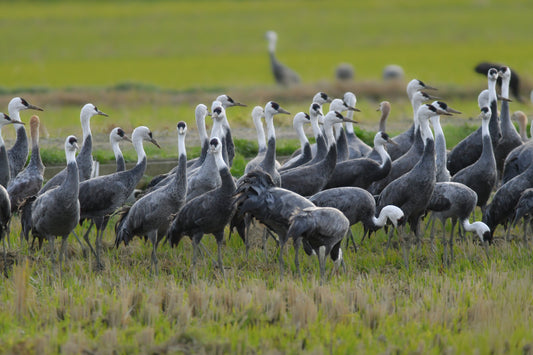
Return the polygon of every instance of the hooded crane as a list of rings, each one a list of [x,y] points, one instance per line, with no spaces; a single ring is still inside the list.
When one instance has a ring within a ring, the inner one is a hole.
[[[187,201],[175,217],[167,234],[172,246],[177,246],[184,235],[188,235],[192,239],[193,245],[193,256],[192,261],[194,272],[196,277],[196,265],[198,254],[198,245],[205,234],[214,234],[217,243],[218,255],[218,266],[223,276],[224,270],[221,251],[224,235],[224,231],[225,227],[229,222],[234,211],[232,203],[232,198],[236,188],[234,180],[230,172],[228,167],[222,157],[221,151],[217,151],[216,158],[216,162],[222,182],[219,188],[209,191],[193,199]],[[211,145],[219,144],[212,141],[216,138],[211,138]]]
[[[349,221],[338,209],[329,207],[308,207],[300,211],[298,209],[290,218],[290,226],[287,235],[295,240],[302,239],[304,250],[309,255],[317,254],[319,263],[321,285],[325,277],[325,266],[326,256],[329,255],[335,264],[335,270],[339,267],[343,261],[341,247],[341,242],[346,235],[350,227]]]
[[[519,127],[519,134],[523,143],[525,143],[529,141],[529,139],[527,133],[527,128],[528,120],[527,115],[525,115],[523,111],[514,111],[511,117],[511,121],[515,121],[518,123]],[[532,124],[530,127],[530,134],[531,136],[531,131],[533,126]]]
[[[412,146],[404,155],[393,161],[389,174],[385,178],[376,181],[369,187],[369,191],[373,194],[379,194],[388,184],[411,170],[418,162],[423,155],[425,144],[421,137],[420,119],[417,112],[414,116],[418,122],[415,126],[415,137]],[[420,107],[423,101],[431,98],[430,96],[422,92],[414,92],[412,99],[413,107]],[[394,144],[387,144],[387,151],[390,154],[388,147],[394,146]]]
[[[125,161],[122,152],[120,148],[119,143],[124,140],[130,142],[132,142],[131,138],[127,136],[123,129],[119,127],[115,127],[110,133],[109,138],[115,158],[116,164],[116,172],[124,171],[126,168]]]
[[[418,109],[417,115],[420,122],[420,130],[421,136],[425,144],[424,152],[422,157],[412,170],[387,185],[378,197],[376,210],[378,214],[387,205],[393,205],[399,207],[404,212],[405,218],[418,241],[418,227],[420,218],[425,212],[430,201],[436,181],[434,140],[429,125],[429,120],[432,115],[452,115],[431,105],[425,104]],[[409,242],[404,249],[404,262],[408,268],[408,258]],[[413,189],[416,185],[416,193],[413,193]]]
[[[281,187],[297,193],[303,196],[310,196],[320,191],[325,187],[335,168],[337,160],[337,154],[336,141],[333,132],[333,125],[337,123],[347,122],[354,122],[344,117],[339,112],[331,111],[324,117],[324,127],[328,140],[328,153],[322,161],[312,165],[305,165],[289,170],[281,172]]]
[[[96,237],[95,253],[97,262],[96,267],[101,270],[105,265],[101,262],[100,254],[102,247],[102,239],[104,228],[107,224],[109,216],[123,205],[126,200],[132,193],[143,176],[146,169],[147,161],[146,154],[143,147],[143,141],[148,141],[160,148],[148,127],[143,126],[139,126],[132,132],[132,142],[138,158],[137,163],[133,168],[128,170],[98,177],[81,182],[79,188],[80,214],[81,219],[90,219],[95,224],[97,232]],[[83,237],[90,246],[88,235],[90,228]]]
[[[390,103],[387,101],[382,101],[376,111],[380,111],[381,115],[379,123],[379,129],[378,131],[382,132],[386,132],[386,122],[390,113],[391,107]],[[382,162],[381,157],[379,153],[375,148],[375,145],[374,148],[365,156],[371,159],[375,160],[379,162]],[[393,145],[396,143],[390,143]],[[390,144],[386,145],[390,147]]]
[[[362,239],[369,233],[371,233],[381,228],[386,224],[388,219],[396,227],[403,222],[404,215],[402,210],[395,206],[385,206],[376,219],[376,205],[374,197],[367,191],[358,187],[339,187],[322,191],[310,197],[309,200],[317,206],[322,207],[332,207],[341,211],[348,219],[351,226],[359,222],[363,223],[364,233]],[[351,230],[349,230],[350,237],[355,246]]]
[[[256,129],[258,145],[258,152],[256,156],[248,162],[245,168],[245,174],[252,170],[256,168],[259,162],[263,160],[267,149],[264,130],[262,120],[264,116],[264,111],[263,107],[259,106],[255,106],[251,114],[253,121],[254,125]]]
[[[406,91],[413,108],[413,116],[414,122],[409,129],[391,139],[397,144],[395,145],[390,144],[386,146],[393,162],[408,151],[411,147],[415,139],[416,129],[418,126],[418,120],[416,116],[418,109],[422,103],[422,101],[413,101],[414,95],[421,90],[427,89],[428,90],[437,90],[437,89],[428,85],[417,79],[412,79],[407,86]],[[427,100],[431,99],[432,97],[426,94]]]
[[[261,170],[257,170],[243,176],[240,180],[238,186],[235,196],[234,204],[237,210],[236,214],[241,217],[248,213],[271,230],[278,235],[280,248],[279,258],[280,274],[282,279],[284,266],[283,253],[284,247],[289,237],[288,232],[290,225],[290,217],[299,210],[302,210],[308,207],[314,207],[314,204],[307,199],[296,193],[276,186],[270,175]],[[299,244],[294,242],[295,250],[295,264],[299,274],[299,267],[298,256]]]
[[[428,208],[429,211],[432,211],[433,217],[440,220],[442,225],[442,240],[444,252],[444,263],[450,264],[454,260],[453,248],[454,230],[458,219],[466,232],[474,232],[480,239],[483,242],[490,237],[490,229],[482,222],[469,223],[469,218],[476,206],[477,202],[477,196],[475,192],[467,186],[460,183],[452,182],[437,182],[434,189]],[[452,219],[452,226],[448,243],[446,240],[445,231],[446,219]],[[434,234],[433,224],[432,223],[431,234],[432,245],[433,244]],[[450,258],[448,258],[448,246],[450,253]]]
[[[298,74],[277,60],[275,54],[277,38],[277,33],[273,31],[267,31],[265,35],[268,42],[268,48],[270,59],[272,72],[276,81],[276,83],[284,86],[288,86],[300,83],[300,78]]]
[[[436,182],[443,182],[450,181],[451,176],[446,166],[447,164],[447,159],[446,142],[444,133],[440,124],[440,116],[436,115],[429,118],[433,126],[435,135],[436,166]],[[445,103],[441,101],[434,101],[432,105],[445,111],[452,113],[456,113],[460,114],[461,112],[455,110],[450,107]]]
[[[119,246],[122,241],[126,245],[131,241],[134,236],[147,236],[152,244],[151,265],[150,270],[151,274],[155,269],[155,274],[158,275],[158,261],[156,253],[157,247],[162,238],[166,235],[171,221],[174,214],[176,214],[185,202],[187,191],[187,182],[186,167],[187,161],[185,139],[187,128],[186,123],[182,121],[177,124],[178,136],[179,163],[172,181],[163,187],[145,195],[134,203],[130,208],[126,208],[117,224],[116,233],[115,246]]]
[[[60,271],[62,275],[62,265],[66,250],[68,235],[71,233],[78,223],[80,215],[80,204],[78,199],[79,173],[75,157],[75,153],[78,148],[77,140],[75,136],[68,136],[65,142],[65,151],[67,163],[67,172],[65,177],[59,186],[44,193],[33,199],[27,199],[22,207],[21,222],[26,225],[25,229],[30,230],[35,238],[44,239],[48,239],[51,250],[51,256],[52,264],[55,265],[55,248],[54,241],[57,236],[61,236],[62,240],[61,249],[59,255]]]
[[[466,167],[458,172],[452,177],[451,181],[461,183],[471,188],[477,195],[477,204],[481,209],[484,215],[486,205],[492,191],[496,184],[497,180],[496,162],[494,156],[492,144],[489,129],[489,123],[492,115],[491,110],[487,107],[481,108],[482,128],[483,150],[481,155],[475,163]]]
[[[339,122],[334,125],[334,135],[336,143],[337,151],[337,162],[345,161],[345,160],[349,159],[349,152],[348,143],[347,139],[346,134],[343,128],[343,122]],[[344,112],[356,111],[360,112],[360,110],[354,107],[350,106],[344,101],[340,99],[334,99],[331,103],[329,108],[329,112],[337,112],[341,114]],[[357,123],[357,122],[348,117],[350,123]]]
[[[211,114],[208,110],[207,106],[203,104],[198,104],[195,109],[195,119],[198,131],[201,147],[201,152],[199,157],[194,159],[190,159],[187,163],[187,167],[190,169],[198,168],[203,162],[207,156],[207,152],[209,148],[209,143],[210,139],[207,133],[205,120],[207,116],[211,116]]]
[[[353,159],[363,157],[370,153],[372,149],[355,134],[353,124],[349,122],[345,123],[346,131],[346,137],[348,145],[349,153],[349,159]],[[355,108],[357,101],[355,94],[351,92],[346,92],[343,97],[343,101],[350,107]],[[346,115],[348,119],[353,119],[354,110],[348,110]]]
[[[39,125],[40,121],[38,116],[32,116],[30,120],[30,129],[32,145],[32,148],[30,161],[26,168],[17,175],[10,183],[7,190],[10,197],[12,213],[16,211],[23,200],[38,193],[42,186],[43,180],[43,176],[45,168],[41,159],[39,147]]]
[[[218,169],[216,161],[216,157],[222,150],[222,145],[220,141],[216,136],[209,143],[209,148],[207,157],[197,173],[188,178],[187,199],[188,201],[208,191],[218,188],[222,183],[222,181]]]
[[[509,84],[515,98],[520,102],[522,102],[522,99],[520,95],[520,82],[519,77],[514,70],[511,75]],[[475,67],[475,71],[486,76],[488,72],[491,68],[495,68],[499,70],[505,66],[500,64],[488,62],[481,62]],[[498,84],[503,87],[503,80],[498,79]]]
[[[223,141],[227,154],[227,158],[228,166],[231,167],[235,154],[235,149],[234,142],[232,138],[231,131],[227,117],[224,112],[223,121]],[[245,107],[247,106],[239,102],[234,101],[230,96],[224,94],[217,97],[216,100],[221,103],[223,108],[226,110],[230,107],[238,106]],[[212,104],[212,111],[214,107]]]
[[[447,161],[447,166],[450,173],[453,176],[460,170],[472,164],[478,159],[481,154],[483,149],[482,131],[481,127],[472,133],[456,145],[449,153]],[[478,103],[480,108],[488,106],[492,113],[489,123],[489,130],[493,147],[494,150],[501,137],[501,132],[498,115],[496,87],[496,82],[499,75],[497,70],[493,68],[488,73],[488,86],[489,104],[485,103],[483,96],[478,97]]]
[[[301,148],[300,150],[302,153],[290,159],[281,166],[277,171],[282,171],[291,169],[302,165],[310,161],[312,158],[311,146],[305,134],[303,126],[311,122],[310,116],[306,113],[302,112],[298,112],[294,117],[293,122],[293,127],[296,131],[300,142]]]
[[[290,113],[281,107],[276,102],[270,101],[265,106],[264,112],[266,125],[267,125],[267,149],[263,159],[257,166],[255,170],[260,169],[271,175],[271,176],[278,187],[281,183],[280,173],[276,170],[276,140],[274,123],[273,119],[276,114],[285,114],[290,115]]]
[[[510,116],[509,101],[505,99],[509,99],[509,83],[511,76],[511,70],[507,67],[501,67],[499,71],[499,75],[502,79],[502,89],[501,94],[504,100],[503,100],[501,105],[500,124],[501,133],[502,135],[494,151],[497,169],[500,177],[502,174],[505,160],[511,151],[517,147],[523,145],[522,138],[521,138],[511,120]]]
[[[391,160],[385,148],[385,144],[391,141],[390,137],[384,132],[377,132],[374,138],[374,148],[379,154],[381,163],[369,158],[350,159],[343,162],[337,163],[331,176],[325,188],[327,189],[336,187],[349,186],[358,187],[366,189],[375,181],[381,180],[389,174],[391,167]]]
[[[24,124],[20,121],[12,120],[8,115],[4,113],[0,113],[0,185],[7,187],[10,181],[11,176],[10,175],[10,165],[8,156],[4,141],[2,137],[2,128],[7,125],[12,124]]]
[[[80,114],[80,118],[83,134],[83,144],[76,160],[78,168],[80,182],[87,180],[92,176],[93,161],[92,152],[92,136],[90,126],[90,119],[94,116],[99,115],[107,117],[108,115],[100,110],[92,104],[88,103],[82,107]],[[67,169],[64,169],[49,180],[38,193],[41,194],[61,184],[64,178],[67,173]]]
[[[10,164],[10,174],[11,178],[16,177],[20,171],[22,171],[27,161],[29,151],[27,134],[23,125],[17,127],[16,133],[17,137],[15,143],[12,148],[8,150],[8,156]],[[34,105],[30,104],[24,99],[20,97],[14,97],[8,105],[8,112],[10,117],[16,122],[21,122],[20,111],[28,109],[43,111],[43,109]]]

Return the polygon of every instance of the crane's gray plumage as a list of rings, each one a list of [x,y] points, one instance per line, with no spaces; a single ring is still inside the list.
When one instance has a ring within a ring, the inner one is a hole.
[[[409,99],[413,107],[413,116],[414,122],[409,129],[391,139],[396,143],[396,145],[388,144],[387,149],[393,161],[397,159],[407,152],[411,147],[415,139],[416,129],[418,122],[416,115],[418,109],[423,101],[413,101],[416,93],[423,89],[436,90],[436,89],[428,85],[417,79],[413,79],[408,84],[406,90]],[[432,99],[432,97],[424,93],[426,100]]]
[[[450,173],[453,176],[460,170],[476,162],[479,157],[482,154],[483,146],[481,127],[472,133],[456,145],[450,152],[447,159],[447,166]],[[485,107],[489,107],[492,113],[489,124],[489,128],[493,150],[496,147],[501,137],[501,132],[498,115],[496,87],[496,81],[498,77],[498,71],[494,68],[488,71],[488,92],[483,91],[478,98],[478,104],[480,108]]]
[[[483,216],[483,222],[490,228],[491,234],[489,240],[487,241],[492,242],[494,231],[499,224],[506,225],[513,218],[515,209],[523,191],[529,188],[533,187],[533,164],[531,164],[524,172],[516,176],[501,186],[494,195],[490,203],[487,207]]]
[[[170,240],[172,246],[176,246],[185,235],[189,236],[193,242],[193,258],[192,262],[194,267],[196,263],[198,251],[198,245],[205,234],[213,234],[217,242],[218,252],[218,265],[223,275],[224,273],[221,252],[225,226],[228,224],[234,211],[232,200],[236,189],[236,185],[227,165],[223,160],[221,152],[217,151],[216,161],[222,183],[219,188],[209,191],[193,199],[187,201],[179,211],[172,223],[167,235]]]
[[[83,144],[79,153],[76,158],[77,166],[78,164],[79,178],[80,182],[84,181],[90,178],[92,174],[93,159],[92,154],[92,136],[90,126],[90,120],[94,115],[108,116],[107,114],[101,111],[95,106],[89,103],[83,106],[80,113],[80,118],[83,134]],[[38,193],[41,194],[61,184],[64,178],[67,173],[67,169],[64,169],[49,180]]]
[[[469,187],[477,193],[477,205],[481,207],[483,214],[487,202],[493,189],[496,185],[497,179],[496,162],[494,157],[493,148],[489,131],[489,123],[492,115],[491,110],[487,107],[481,108],[483,149],[482,153],[478,160],[473,164],[464,168],[458,172],[452,177],[451,181],[461,183]]]
[[[522,139],[511,121],[509,105],[509,101],[503,100],[501,105],[500,126],[502,136],[495,148],[494,152],[495,156],[497,169],[500,175],[502,174],[505,160],[510,152],[517,147],[521,146],[523,144]],[[509,84],[511,76],[511,70],[507,67],[500,67],[499,75],[502,79],[502,96],[505,100],[509,98]]]
[[[154,269],[157,276],[158,272],[158,262],[156,252],[157,247],[162,237],[166,236],[171,221],[174,214],[178,212],[185,202],[187,191],[187,177],[186,170],[187,158],[185,144],[185,139],[187,128],[186,123],[182,121],[177,124],[178,133],[179,163],[171,183],[144,196],[136,202],[122,214],[120,221],[117,223],[115,245],[118,246],[122,241],[126,246],[134,236],[147,236],[152,243],[151,266],[151,270]]]
[[[523,240],[526,245],[527,243],[527,227],[530,223],[533,216],[533,188],[528,188],[521,193],[519,200],[516,206],[515,211],[514,219],[512,225],[514,227],[520,219],[524,218],[523,231]]]
[[[267,31],[265,36],[268,41],[268,47],[271,65],[272,72],[277,84],[287,86],[300,83],[300,78],[298,74],[280,62],[278,60],[275,55],[277,36],[276,32],[272,31]]]
[[[187,163],[187,168],[193,169],[199,167],[203,162],[207,156],[207,152],[209,148],[209,137],[207,133],[205,119],[207,115],[211,116],[211,114],[208,110],[207,106],[203,104],[198,104],[195,109],[195,119],[199,135],[201,146],[201,152],[199,157],[194,159],[190,159]]]
[[[288,239],[287,233],[290,225],[290,218],[296,210],[315,206],[309,200],[291,191],[276,186],[270,175],[261,170],[257,170],[245,175],[240,179],[235,195],[234,203],[237,209],[237,215],[242,216],[248,213],[279,236],[280,252],[279,258],[281,278],[283,276],[283,248]],[[295,262],[298,266],[297,257],[299,252],[295,252]],[[299,246],[295,242],[295,249]]]
[[[475,232],[482,242],[489,237],[490,232],[486,229],[480,228],[469,222],[469,218],[476,206],[477,202],[477,194],[467,186],[463,184],[454,182],[437,182],[434,189],[427,210],[432,211],[433,217],[439,219],[442,225],[442,239],[444,247],[444,261],[448,262],[453,259],[453,245],[454,231],[458,220],[467,232],[470,231]],[[452,221],[452,227],[450,233],[449,241],[446,243],[445,230],[445,223],[450,217]],[[434,232],[432,225],[431,234],[431,240],[433,240]],[[450,253],[450,259],[448,259],[448,246]],[[476,222],[479,224],[483,222]]]
[[[15,212],[24,199],[30,196],[36,195],[42,187],[43,180],[43,176],[45,168],[41,159],[39,147],[39,125],[40,121],[38,116],[32,116],[30,120],[30,128],[32,144],[32,148],[30,161],[26,168],[17,175],[9,184],[7,190],[10,197],[12,212]]]
[[[502,184],[504,184],[527,169],[533,160],[533,139],[525,141],[523,144],[513,149],[507,156],[505,160],[502,176]],[[527,116],[521,111],[517,111],[513,114],[519,122],[524,122],[519,125],[527,126]],[[533,132],[533,124],[531,129]]]
[[[339,187],[322,191],[310,197],[309,200],[317,206],[324,207],[331,207],[336,208],[342,212],[348,219],[351,225],[362,222],[364,230],[363,238],[367,233],[371,233],[381,228],[390,220],[395,228],[399,224],[403,224],[404,215],[402,210],[395,206],[384,206],[376,219],[376,207],[375,198],[367,191],[358,187]]]
[[[380,111],[381,115],[379,123],[379,132],[386,132],[386,122],[390,113],[391,107],[390,103],[387,101],[382,101],[376,111]],[[370,152],[365,156],[371,159],[375,160],[382,163],[381,157],[375,146]],[[390,143],[392,144],[387,144],[387,146],[393,145],[396,143]]]
[[[374,142],[374,147],[380,156],[381,163],[369,158],[350,159],[343,162],[337,163],[332,174],[325,187],[326,189],[335,187],[350,186],[366,189],[375,181],[381,180],[389,174],[391,167],[391,160],[385,148],[385,143],[390,142],[390,137],[384,132],[379,132],[375,135]]]
[[[235,147],[231,132],[230,126],[226,114],[224,114],[223,118],[224,140],[226,148],[227,154],[227,162],[231,168],[235,153]],[[220,102],[226,111],[230,107],[240,106],[242,107],[246,107],[246,105],[235,101],[229,96],[225,94],[223,95],[219,95],[216,99],[216,101]],[[212,105],[212,109],[214,108]]]
[[[65,142],[65,150],[67,161],[67,173],[61,184],[55,188],[47,191],[34,199],[26,200],[29,201],[22,206],[21,222],[26,225],[24,230],[31,231],[34,238],[44,239],[48,239],[52,253],[52,262],[55,263],[55,250],[54,241],[56,236],[62,236],[62,241],[61,250],[59,254],[60,270],[62,270],[62,262],[65,255],[67,239],[69,234],[73,231],[79,220],[80,214],[80,204],[78,199],[79,175],[77,165],[75,158],[75,153],[78,148],[76,136],[68,136]]]
[[[297,193],[303,196],[311,196],[324,188],[331,176],[335,168],[337,161],[337,156],[336,141],[333,132],[333,124],[340,123],[347,121],[353,121],[344,117],[339,112],[331,111],[324,117],[324,129],[328,138],[328,153],[322,161],[312,165],[305,165],[289,170],[281,172],[281,187]]]
[[[348,232],[350,225],[348,220],[341,211],[335,208],[327,207],[308,207],[302,210],[298,210],[290,217],[290,226],[287,233],[294,241],[301,238],[305,250],[308,255],[317,254],[319,260],[320,278],[322,283],[325,276],[325,259],[328,254],[335,263],[337,268],[343,262],[342,251],[340,247],[342,240]]]
[[[337,162],[344,161],[348,159],[350,154],[348,144],[347,137],[343,127],[343,122],[339,122],[334,125],[334,138],[336,142],[337,154]],[[334,99],[331,103],[329,108],[329,112],[337,112],[341,114],[346,111],[350,112],[357,111],[359,112],[360,110],[354,107],[347,104],[344,100],[338,99]],[[347,117],[350,123],[358,123],[350,118],[352,117]]]
[[[11,178],[16,177],[23,169],[26,163],[29,151],[27,134],[23,125],[19,125],[16,130],[17,137],[15,143],[11,149],[7,152],[10,164],[10,174]],[[8,112],[11,118],[16,122],[21,122],[20,111],[28,109],[43,111],[43,109],[34,105],[30,104],[24,99],[20,97],[14,97],[8,105]]]
[[[124,171],[98,177],[81,182],[79,186],[80,215],[81,219],[90,219],[95,225],[97,230],[96,241],[96,249],[97,268],[103,267],[100,257],[101,242],[104,228],[107,223],[109,216],[122,206],[128,197],[130,196],[144,174],[146,168],[147,160],[143,145],[143,141],[148,141],[159,147],[157,141],[153,138],[152,133],[146,126],[139,126],[132,132],[132,141],[138,157],[137,164],[131,169]],[[85,239],[90,246],[87,234],[89,231],[85,234]]]
[[[7,188],[11,178],[9,158],[7,152],[1,131],[4,126],[11,124],[23,124],[22,122],[14,120],[4,113],[0,113],[0,185],[1,185]]]
[[[369,191],[373,194],[377,195],[390,183],[411,170],[417,163],[423,154],[424,150],[424,142],[421,137],[420,128],[421,123],[417,112],[415,115],[415,119],[419,122],[414,126],[416,131],[411,147],[405,154],[393,161],[388,175],[381,180],[377,180],[369,187]],[[419,108],[423,101],[425,101],[431,97],[423,92],[417,92],[413,94],[412,99],[413,107],[417,107]],[[388,150],[395,146],[394,144],[387,144],[387,152],[390,154]],[[395,143],[394,139],[391,140]]]
[[[187,199],[188,201],[208,191],[218,188],[222,183],[222,181],[216,163],[216,157],[218,154],[222,154],[222,145],[218,137],[215,137],[210,140],[208,154],[198,172],[188,178]]]
[[[412,170],[387,185],[378,197],[376,210],[378,214],[385,205],[393,205],[398,207],[404,212],[405,218],[418,241],[418,229],[419,219],[425,212],[429,203],[436,181],[434,140],[429,125],[429,118],[434,115],[442,114],[446,115],[450,115],[448,112],[438,109],[431,105],[421,105],[418,111],[417,115],[420,121],[420,128],[421,136],[425,143],[424,153],[418,163],[414,166]],[[416,187],[416,193],[413,193],[413,187]]]

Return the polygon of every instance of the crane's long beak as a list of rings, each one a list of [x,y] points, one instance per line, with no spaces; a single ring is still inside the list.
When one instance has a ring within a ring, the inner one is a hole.
[[[397,146],[399,144],[394,141],[389,137],[387,140],[388,143],[392,144]]]
[[[425,84],[424,89],[432,90],[436,90],[437,91],[438,89],[434,87],[427,85],[426,86]]]
[[[106,116],[104,117],[109,117],[108,114],[105,113],[99,110],[97,110],[97,115]]]
[[[452,113],[461,114],[461,112],[454,109],[448,106],[447,108],[447,112]]]
[[[428,99],[437,100],[441,100],[441,98],[436,96],[430,95],[426,93],[425,94],[430,98]],[[435,90],[437,90],[436,88]]]
[[[36,110],[39,111],[44,111],[43,109],[37,106],[30,104],[29,104],[27,108],[30,109]]]
[[[242,103],[236,102],[235,101],[234,106],[248,107],[247,106],[247,105]]]
[[[291,113],[286,110],[280,107],[279,107],[278,111],[277,109],[278,113],[290,115],[290,114]]]
[[[151,138],[150,141],[152,143],[160,149],[161,149],[161,148],[157,141],[153,138]]]
[[[441,115],[445,115],[450,116],[453,114],[451,113],[450,113],[441,109],[437,109],[437,113]]]
[[[360,109],[353,107],[348,107],[348,110],[352,111],[361,112]]]
[[[128,136],[125,134],[124,133],[123,139],[129,142],[132,142],[132,139]]]
[[[360,122],[347,118],[343,118],[343,122],[349,122],[358,124]]]

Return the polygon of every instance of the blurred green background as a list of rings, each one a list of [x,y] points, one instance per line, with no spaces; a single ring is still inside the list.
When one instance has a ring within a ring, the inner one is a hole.
[[[463,118],[443,120],[443,125],[466,127],[448,137],[448,146],[453,145],[480,122],[464,120],[478,116],[476,95],[487,86],[487,80],[472,70],[477,63],[485,60],[505,63],[522,76],[524,103],[514,102],[510,110],[529,110],[530,75],[533,71],[533,51],[530,20],[533,13],[533,1],[498,1],[484,0],[462,1],[300,1],[91,1],[60,1],[2,2],[0,29],[4,43],[0,63],[0,106],[5,110],[10,99],[18,94],[47,110],[39,115],[48,132],[43,145],[56,138],[59,146],[63,136],[73,133],[80,134],[79,109],[85,102],[92,102],[111,115],[109,119],[96,118],[92,125],[97,141],[106,144],[111,127],[119,125],[129,131],[139,124],[146,124],[159,136],[175,140],[175,123],[183,119],[190,125],[188,145],[196,145],[194,117],[194,107],[200,102],[208,104],[219,94],[228,93],[237,100],[249,104],[247,108],[235,108],[228,114],[232,128],[243,127],[250,130],[235,134],[236,138],[254,139],[250,115],[252,107],[274,99],[292,112],[307,111],[312,95],[321,89],[331,96],[340,96],[346,90],[355,91],[362,113],[358,115],[362,130],[376,131],[378,116],[375,110],[379,101],[387,99],[394,104],[388,126],[393,134],[404,130],[412,120],[412,111],[406,99],[404,84],[415,77],[440,88],[439,96],[464,113]],[[277,87],[272,77],[264,32],[272,29],[278,32],[277,58],[298,72],[302,79],[302,85],[291,88]],[[405,81],[395,88],[385,87],[381,78],[383,67],[388,64],[400,64],[405,72]],[[342,61],[355,67],[355,81],[341,84],[335,81],[334,70]],[[159,157],[176,156],[176,143],[154,154]],[[291,130],[291,120],[276,122],[280,129]],[[14,130],[6,129],[3,133],[8,142],[14,137]]]

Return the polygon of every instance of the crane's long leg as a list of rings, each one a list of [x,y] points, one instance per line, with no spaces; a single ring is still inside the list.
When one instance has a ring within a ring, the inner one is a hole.
[[[302,276],[300,268],[299,259],[299,251],[301,243],[302,242],[301,237],[297,237],[299,238],[294,239],[295,259],[294,261],[297,272],[300,279],[301,280],[302,280]]]
[[[318,252],[318,256],[320,275],[320,285],[323,285],[325,274],[325,267],[326,251],[326,247],[324,246],[320,246]]]
[[[61,247],[59,255],[59,260],[60,274],[62,280],[63,278],[63,262],[66,258],[66,252],[68,235],[66,235],[62,237]]]
[[[224,266],[223,267],[222,255],[221,251],[223,242],[224,233],[223,229],[222,232],[216,233],[215,236],[217,244],[218,264],[218,266],[220,269],[224,280],[226,280]]]
[[[435,218],[433,213],[432,213],[429,221],[431,223],[430,236],[431,249],[434,254],[436,253],[436,245],[434,239],[435,232],[434,230],[435,222],[436,218]],[[429,224],[428,222],[428,226]],[[444,229],[444,226],[443,227]],[[426,229],[427,231],[427,228]]]
[[[89,239],[89,234],[92,229],[94,222],[92,219],[90,222],[90,224],[87,230],[84,234],[83,238],[89,247],[94,256],[97,257],[95,250],[92,245]],[[84,252],[85,250],[86,249],[82,247],[82,251]]]
[[[448,243],[446,237],[445,224],[443,224],[446,222],[441,220],[442,224],[442,235],[443,253],[443,263],[446,267],[448,264]]]
[[[158,243],[157,238],[157,231],[153,231],[148,234],[148,236],[152,244],[151,260],[150,273],[151,275],[154,270],[155,270],[155,275],[159,277],[158,266],[158,261],[156,253]]]
[[[102,246],[102,238],[103,230],[100,230],[97,225],[96,234],[96,240],[95,244],[96,250],[96,263],[97,270],[102,270],[104,269],[104,265],[101,260]]]
[[[201,233],[197,233],[192,237],[193,247],[192,270],[193,268],[193,279],[195,283],[197,280],[197,270],[196,265],[199,249],[198,251],[198,246],[201,241],[203,234]]]
[[[384,255],[386,255],[390,246],[391,241],[395,230],[395,228],[391,228],[388,234],[388,240],[384,251]],[[398,233],[399,235],[399,230]],[[400,226],[399,228],[401,228]]]
[[[285,243],[283,242],[280,243],[279,254],[279,258],[280,276],[281,280],[283,280],[284,264],[283,255],[283,251]]]
[[[54,271],[56,270],[55,265],[56,267],[55,254],[55,237],[53,236],[48,236],[48,239],[50,247],[51,254],[50,255],[51,260],[52,264],[52,268]]]
[[[250,232],[249,234],[251,223],[251,215],[248,213],[246,213],[244,217],[245,229],[245,242],[246,254],[246,258],[247,260],[249,256],[250,242]]]
[[[86,250],[84,246],[76,232],[73,229],[72,233],[80,246],[80,247],[82,251],[83,255],[86,255]]]
[[[2,238],[3,248],[4,268],[4,274],[6,278],[8,276],[7,259],[6,242],[6,237],[5,234]]]
[[[454,241],[454,232],[457,221],[456,219],[452,219],[452,224],[451,229],[449,242],[450,254],[450,266],[454,261],[454,251],[453,247]]]
[[[527,233],[527,229],[529,220],[526,218],[524,218],[523,229],[523,242],[524,246],[527,246],[528,242]]]

